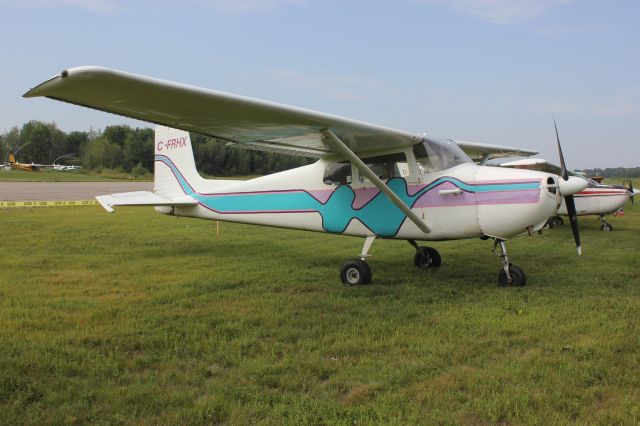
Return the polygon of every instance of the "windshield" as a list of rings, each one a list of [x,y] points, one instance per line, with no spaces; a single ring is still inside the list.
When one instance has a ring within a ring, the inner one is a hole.
[[[424,139],[424,141],[413,146],[413,149],[417,164],[422,174],[424,174],[442,171],[464,163],[474,163],[455,142],[447,139]]]

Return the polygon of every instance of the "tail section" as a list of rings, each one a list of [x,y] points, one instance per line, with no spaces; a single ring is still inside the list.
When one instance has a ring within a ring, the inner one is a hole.
[[[170,199],[174,199],[192,194],[203,187],[204,179],[197,173],[190,137],[188,132],[158,125],[155,130],[155,155],[154,188],[155,194]]]
[[[155,149],[154,192],[140,191],[99,196],[95,197],[108,212],[114,212],[113,206],[155,206],[157,211],[167,214],[175,214],[175,207],[193,207],[198,205],[198,192],[207,192],[219,189],[227,185],[238,181],[212,180],[205,180],[197,173],[190,137],[188,132],[162,126],[158,126],[155,130]]]

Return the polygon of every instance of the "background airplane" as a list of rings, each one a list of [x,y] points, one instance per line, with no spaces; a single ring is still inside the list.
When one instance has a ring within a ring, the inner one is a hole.
[[[39,169],[46,167],[51,167],[47,165],[29,163],[31,164],[23,163],[19,163],[15,158],[14,154],[10,152],[9,156],[8,163],[9,168],[17,170],[29,171],[36,172],[41,170]]]
[[[82,166],[76,165],[53,164],[51,167],[55,170],[60,171],[68,171],[77,170],[82,168]]]
[[[525,285],[526,277],[522,269],[512,265],[507,255],[505,240],[541,229],[564,197],[570,210],[574,205],[572,195],[586,187],[585,180],[568,176],[566,166],[557,174],[476,165],[454,141],[392,129],[333,115],[185,85],[98,67],[82,67],[67,70],[25,93],[25,97],[42,96],[160,124],[155,133],[155,154],[154,191],[127,193],[96,197],[108,212],[118,205],[151,205],[164,214],[273,226],[354,236],[365,238],[360,256],[342,263],[340,274],[343,283],[353,285],[371,283],[372,271],[366,259],[375,238],[407,240],[415,249],[414,264],[423,269],[440,266],[441,257],[435,248],[417,245],[419,240],[448,240],[468,238],[490,238],[494,240],[494,251],[499,248],[502,265],[497,278],[501,285]],[[246,181],[202,179],[196,169],[188,131],[205,134],[248,149],[270,150],[319,159],[310,165]],[[577,248],[580,254],[580,242],[576,218],[574,213],[570,216]],[[565,165],[558,137],[560,160]],[[482,148],[491,152],[493,144]]]
[[[55,160],[53,164],[45,164],[25,163],[21,163],[16,160],[14,153],[9,152],[8,161],[2,164],[1,167],[6,170],[13,169],[27,171],[37,172],[44,168],[50,168],[57,171],[68,171],[75,170],[83,168],[78,165],[72,165],[56,164],[55,161],[60,158],[69,156],[69,154],[59,157]],[[8,144],[6,149],[9,149]]]
[[[584,179],[587,183],[587,187],[581,191],[574,194],[576,214],[580,216],[591,215],[598,215],[601,222],[601,230],[606,231],[613,231],[613,226],[606,221],[605,215],[613,213],[623,208],[628,199],[633,203],[634,197],[639,191],[633,188],[631,181],[628,186],[605,184],[596,181],[578,173],[572,172],[568,172],[572,175]],[[502,167],[507,167],[543,171],[551,173],[558,172],[560,167],[541,159],[528,158],[530,159],[517,160],[501,164]],[[562,218],[556,215],[549,219],[549,226],[564,224]],[[556,214],[567,216],[568,214],[566,204],[565,205],[564,199]]]

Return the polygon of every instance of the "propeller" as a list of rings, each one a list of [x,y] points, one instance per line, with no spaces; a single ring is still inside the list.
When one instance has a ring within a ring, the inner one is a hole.
[[[564,198],[576,246],[578,254],[581,255],[581,245],[574,199],[573,194],[565,195]],[[561,176],[564,181],[568,181],[569,177],[564,158],[561,146],[556,121],[554,116],[554,124],[561,167]]]

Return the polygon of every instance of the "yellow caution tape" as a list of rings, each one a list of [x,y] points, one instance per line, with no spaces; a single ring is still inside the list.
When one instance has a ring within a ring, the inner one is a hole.
[[[49,207],[78,206],[91,206],[100,204],[95,200],[77,200],[75,201],[0,201],[0,208],[6,208]]]

